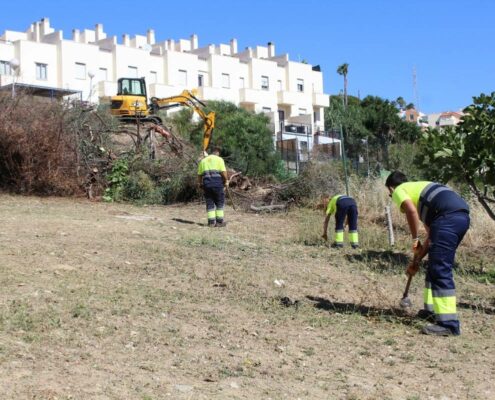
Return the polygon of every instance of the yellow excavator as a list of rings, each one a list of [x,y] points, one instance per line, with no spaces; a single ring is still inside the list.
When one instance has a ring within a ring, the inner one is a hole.
[[[204,123],[203,141],[202,145],[204,153],[207,150],[210,142],[215,124],[215,113],[210,111],[207,115],[203,109],[207,106],[197,98],[195,90],[184,90],[180,95],[163,98],[151,97],[149,104],[148,101],[145,78],[120,78],[118,81],[118,90],[117,95],[111,98],[111,114],[118,117],[122,122],[136,123],[137,121],[144,122],[151,122],[162,127],[162,120],[157,114],[158,110],[182,106],[186,106],[190,108],[200,116]]]

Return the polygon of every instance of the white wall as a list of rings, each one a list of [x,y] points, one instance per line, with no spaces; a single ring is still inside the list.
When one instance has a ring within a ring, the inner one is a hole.
[[[98,101],[98,96],[107,97],[116,94],[116,81],[120,78],[129,76],[128,66],[137,67],[137,76],[147,78],[149,96],[166,97],[178,94],[185,89],[198,88],[198,73],[204,74],[203,88],[199,88],[199,97],[205,100],[226,100],[256,112],[266,112],[269,108],[274,124],[278,127],[278,110],[285,110],[287,123],[300,119],[301,110],[306,110],[305,120],[312,124],[313,132],[323,128],[323,107],[327,105],[329,96],[323,93],[323,78],[321,72],[312,70],[312,65],[290,61],[287,54],[275,55],[275,45],[256,46],[237,53],[237,42],[234,38],[229,44],[210,45],[198,49],[198,38],[194,35],[189,39],[172,40],[156,43],[154,31],[149,30],[146,35],[122,35],[122,43],[118,43],[115,37],[107,38],[100,23],[92,30],[74,30],[71,40],[64,40],[61,32],[50,27],[49,20],[46,18],[31,25],[26,32],[5,31],[0,40],[0,60],[8,61],[15,57],[21,62],[19,82],[29,84],[82,91],[82,99],[87,99],[91,90],[93,94],[92,101]],[[87,75],[84,79],[76,79],[75,63],[86,64],[86,73],[92,71],[96,74],[92,81]],[[36,79],[35,62],[47,64],[48,78],[42,81]],[[264,91],[261,87],[262,76],[268,76],[269,89]],[[179,70],[186,71],[188,81],[182,85]],[[103,83],[99,69],[107,69],[107,80]],[[298,78],[304,81],[304,92],[298,92]],[[229,87],[225,88],[223,73],[229,76]],[[151,71],[156,72],[156,84],[151,81]],[[315,126],[313,122],[314,112],[318,115],[319,122]],[[240,77],[244,78],[244,87],[241,87]],[[3,77],[2,84],[7,80]]]

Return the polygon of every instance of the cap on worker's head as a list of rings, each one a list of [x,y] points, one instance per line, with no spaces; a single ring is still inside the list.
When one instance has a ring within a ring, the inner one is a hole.
[[[399,171],[393,171],[387,178],[385,185],[387,187],[395,188],[397,187],[403,183],[408,182],[408,180],[405,174]]]

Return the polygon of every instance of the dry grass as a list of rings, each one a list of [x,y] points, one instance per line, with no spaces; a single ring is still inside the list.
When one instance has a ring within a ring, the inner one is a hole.
[[[3,398],[36,399],[337,399],[425,399],[447,397],[454,399],[486,399],[494,396],[491,378],[495,364],[488,349],[494,347],[493,287],[466,275],[457,278],[463,335],[453,339],[423,337],[416,333],[422,322],[397,308],[403,288],[405,253],[387,248],[385,231],[361,218],[363,250],[333,251],[318,240],[323,219],[322,212],[303,210],[263,216],[227,211],[227,229],[204,228],[204,205],[148,207],[4,196],[0,200],[0,280],[2,287],[0,301],[0,388]],[[421,304],[421,277],[414,281],[411,295],[417,311]]]

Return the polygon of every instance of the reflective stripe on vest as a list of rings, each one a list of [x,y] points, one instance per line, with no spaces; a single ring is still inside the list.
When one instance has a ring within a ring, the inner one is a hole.
[[[429,212],[431,208],[431,204],[435,197],[440,193],[444,191],[448,191],[452,190],[440,184],[434,183],[430,183],[423,189],[420,195],[419,200],[419,212],[420,220],[424,223],[426,223],[427,217]]]

